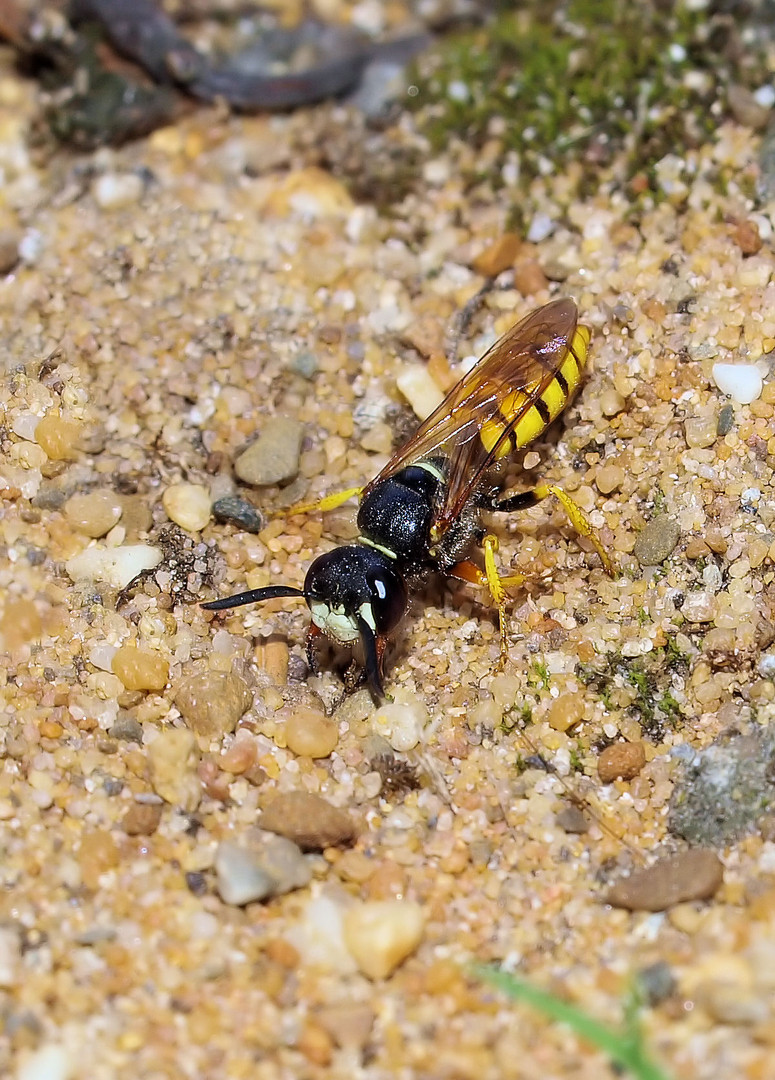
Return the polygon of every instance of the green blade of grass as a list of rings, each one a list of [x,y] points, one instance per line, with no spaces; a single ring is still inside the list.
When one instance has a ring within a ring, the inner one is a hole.
[[[643,1045],[635,1017],[637,1006],[634,1002],[627,1012],[627,1021],[623,1030],[611,1028],[597,1021],[582,1010],[564,1001],[553,994],[511,974],[497,969],[477,965],[473,967],[474,974],[498,989],[513,1000],[527,1003],[551,1019],[569,1026],[575,1034],[604,1052],[619,1066],[630,1071],[639,1080],[671,1080],[648,1055]]]

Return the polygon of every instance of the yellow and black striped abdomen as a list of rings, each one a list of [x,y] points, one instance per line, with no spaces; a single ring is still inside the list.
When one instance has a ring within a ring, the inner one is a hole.
[[[577,388],[588,351],[591,335],[589,328],[580,324],[576,330],[563,360],[550,382],[540,394],[536,393],[539,383],[512,392],[502,402],[498,415],[483,425],[480,435],[485,448],[489,451],[493,449],[505,430],[513,421],[514,416],[522,410],[528,401],[533,401],[515,425],[513,430],[496,453],[496,458],[501,458],[532,443],[560,414]]]

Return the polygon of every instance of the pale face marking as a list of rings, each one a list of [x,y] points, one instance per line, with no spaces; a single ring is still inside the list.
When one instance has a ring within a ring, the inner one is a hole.
[[[311,621],[330,638],[343,645],[349,645],[359,640],[361,635],[357,624],[353,616],[346,614],[342,606],[333,607],[324,601],[318,600],[310,601]],[[371,606],[368,602],[359,608],[359,614],[376,634],[376,627]],[[376,588],[384,590],[384,585],[379,581]]]

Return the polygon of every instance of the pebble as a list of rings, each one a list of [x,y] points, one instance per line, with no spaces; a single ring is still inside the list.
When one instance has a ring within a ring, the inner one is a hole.
[[[579,692],[567,692],[554,699],[548,711],[547,720],[553,730],[564,732],[570,729],[583,720],[585,713],[585,699],[583,694]]]
[[[201,784],[196,772],[198,761],[198,752],[194,735],[185,729],[169,728],[160,732],[147,751],[151,782],[154,790],[164,801],[189,813],[196,810],[201,800]]]
[[[30,642],[40,640],[43,630],[43,624],[39,613],[35,605],[26,598],[7,597],[2,615],[0,617],[0,642],[3,648],[10,651]]]
[[[161,549],[147,544],[137,544],[105,549],[91,546],[65,563],[65,569],[73,581],[102,581],[117,589],[122,589],[142,571],[154,569],[162,561],[163,553]]]
[[[688,448],[707,448],[713,445],[718,435],[718,420],[714,415],[689,418],[684,422],[684,432]]]
[[[316,759],[328,757],[336,747],[339,737],[338,723],[315,709],[302,707],[296,710],[287,720],[285,726],[286,746],[295,754]]]
[[[589,823],[583,812],[577,807],[573,805],[567,805],[556,816],[556,824],[568,834],[585,834],[589,829]]]
[[[143,182],[141,177],[134,173],[105,173],[94,181],[92,188],[92,193],[97,204],[102,210],[114,210],[121,209],[137,204],[143,192]]]
[[[184,718],[189,729],[194,732],[200,742],[206,744],[234,731],[240,719],[253,703],[253,695],[245,680],[235,672],[208,672],[191,676],[178,684],[174,693],[174,702]]]
[[[15,927],[11,925],[0,926],[0,989],[7,990],[17,985],[22,974],[22,958],[21,939],[19,933]]]
[[[160,691],[166,686],[169,675],[169,663],[159,652],[141,649],[131,644],[120,646],[113,657],[111,666],[113,671],[127,690],[142,691]]]
[[[408,751],[417,746],[421,739],[429,720],[427,711],[419,699],[399,690],[395,695],[394,702],[383,704],[372,717],[372,726],[375,733],[383,736],[394,750],[401,753]]]
[[[312,878],[312,867],[296,844],[281,836],[252,829],[241,844],[231,840],[219,843],[215,858],[215,867],[218,892],[224,903],[234,906],[242,906],[248,903],[287,893],[306,886]]]
[[[410,363],[404,365],[396,380],[397,388],[408,402],[415,414],[420,420],[424,420],[443,400],[443,393],[431,376],[427,368],[421,364]]]
[[[396,899],[361,903],[345,911],[343,919],[343,930],[345,945],[362,974],[373,980],[385,979],[391,975],[401,963],[417,949],[424,935],[425,921],[422,909],[416,902]]]
[[[708,849],[697,848],[688,850],[661,859],[648,868],[636,871],[627,878],[617,881],[605,897],[605,903],[630,910],[661,911],[685,901],[711,899],[723,882],[723,865],[714,852]]]
[[[713,378],[718,388],[735,402],[739,404],[750,404],[761,396],[763,388],[763,380],[761,372],[757,365],[745,364],[735,364],[719,362],[713,365],[712,372]]]
[[[309,792],[295,791],[278,795],[264,808],[260,821],[261,828],[288,838],[305,850],[318,850],[333,846],[350,844],[358,834],[355,823],[347,812],[334,806],[320,796]]]
[[[297,475],[304,429],[303,425],[295,420],[283,417],[274,417],[266,420],[257,439],[235,459],[234,468],[237,477],[245,483],[260,486],[280,483],[292,479]]]
[[[548,288],[549,281],[540,263],[534,259],[529,259],[518,263],[515,269],[513,280],[514,286],[522,296],[532,296]]]
[[[374,1008],[368,1004],[349,1001],[345,1004],[325,1006],[316,1012],[315,1016],[320,1025],[326,1030],[338,1047],[361,1049],[365,1047],[370,1038],[376,1016]]]
[[[629,780],[637,776],[645,765],[646,761],[645,749],[641,742],[613,743],[603,750],[598,759],[598,774],[602,783],[607,784],[618,778]]]
[[[681,609],[681,614],[687,622],[709,622],[714,619],[716,612],[716,604],[712,595],[705,590],[693,590],[685,595],[684,603]]]
[[[762,240],[757,226],[755,222],[749,219],[745,219],[738,222],[734,230],[733,237],[743,256],[749,256],[758,254],[762,247]]]
[[[620,466],[613,464],[604,465],[597,470],[596,479],[596,485],[602,494],[608,494],[620,488],[625,478],[624,470]]]
[[[731,431],[734,423],[734,407],[728,403],[722,407],[718,415],[717,428],[717,436],[724,436]]]
[[[248,501],[237,496],[230,495],[222,497],[212,504],[211,510],[216,522],[227,524],[231,524],[247,532],[258,533],[264,528],[265,520],[262,514]]]
[[[632,551],[641,566],[653,566],[661,564],[673,552],[680,538],[680,527],[675,520],[663,513],[649,521],[637,537]]]
[[[19,249],[23,234],[19,230],[5,228],[0,230],[0,275],[5,275],[11,272],[19,261],[20,256]]]
[[[152,835],[157,829],[161,821],[162,811],[162,806],[158,804],[132,802],[121,823],[121,827],[127,835]]]
[[[600,394],[599,402],[603,416],[610,418],[615,416],[624,410],[626,403],[625,399],[612,385],[608,385]]]
[[[69,1080],[76,1075],[76,1063],[68,1051],[62,1046],[54,1044],[49,1044],[38,1048],[20,1064],[16,1074],[16,1080]]]
[[[41,419],[35,430],[35,441],[43,450],[50,460],[59,461],[73,460],[77,456],[78,444],[82,434],[82,424],[76,421],[63,419],[57,410],[51,410]]]
[[[135,742],[142,746],[143,738],[143,729],[141,724],[132,716],[126,713],[120,712],[115,722],[108,730],[109,736],[117,740],[129,742]]]
[[[521,237],[517,233],[507,232],[491,243],[472,261],[473,269],[479,274],[486,277],[494,277],[513,265],[522,243]]]
[[[636,976],[637,986],[647,1005],[652,1008],[671,997],[677,988],[677,981],[670,966],[665,961],[659,960],[637,971]]]
[[[64,505],[63,510],[68,521],[73,528],[92,538],[99,538],[105,536],[121,517],[123,508],[119,497],[109,490],[99,490],[84,494],[77,494],[70,497]]]
[[[187,532],[197,532],[204,528],[210,520],[211,506],[210,496],[207,488],[201,485],[185,483],[172,485],[165,490],[162,497],[162,502],[164,509],[171,521]]]
[[[727,103],[731,113],[737,122],[754,130],[761,130],[767,125],[771,110],[758,102],[756,96],[746,87],[740,84],[734,83],[727,88]]]

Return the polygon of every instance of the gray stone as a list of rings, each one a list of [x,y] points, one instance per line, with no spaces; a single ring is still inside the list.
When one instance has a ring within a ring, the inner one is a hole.
[[[312,869],[297,845],[282,837],[252,829],[242,839],[242,843],[224,841],[219,844],[215,860],[218,892],[225,903],[237,906],[283,894],[307,885],[312,878]]]
[[[263,425],[258,438],[235,460],[234,467],[237,477],[244,482],[252,485],[261,486],[279,483],[293,479],[298,472],[301,447],[304,431],[303,425],[297,421],[289,418],[275,417],[267,420]]]
[[[666,515],[661,514],[650,521],[639,534],[634,545],[633,553],[641,566],[653,566],[661,564],[672,552],[676,546],[680,537],[680,529],[676,521]]]
[[[253,504],[237,496],[229,495],[216,500],[212,505],[211,509],[214,517],[220,523],[232,524],[245,531],[258,534],[264,526],[264,517]]]

